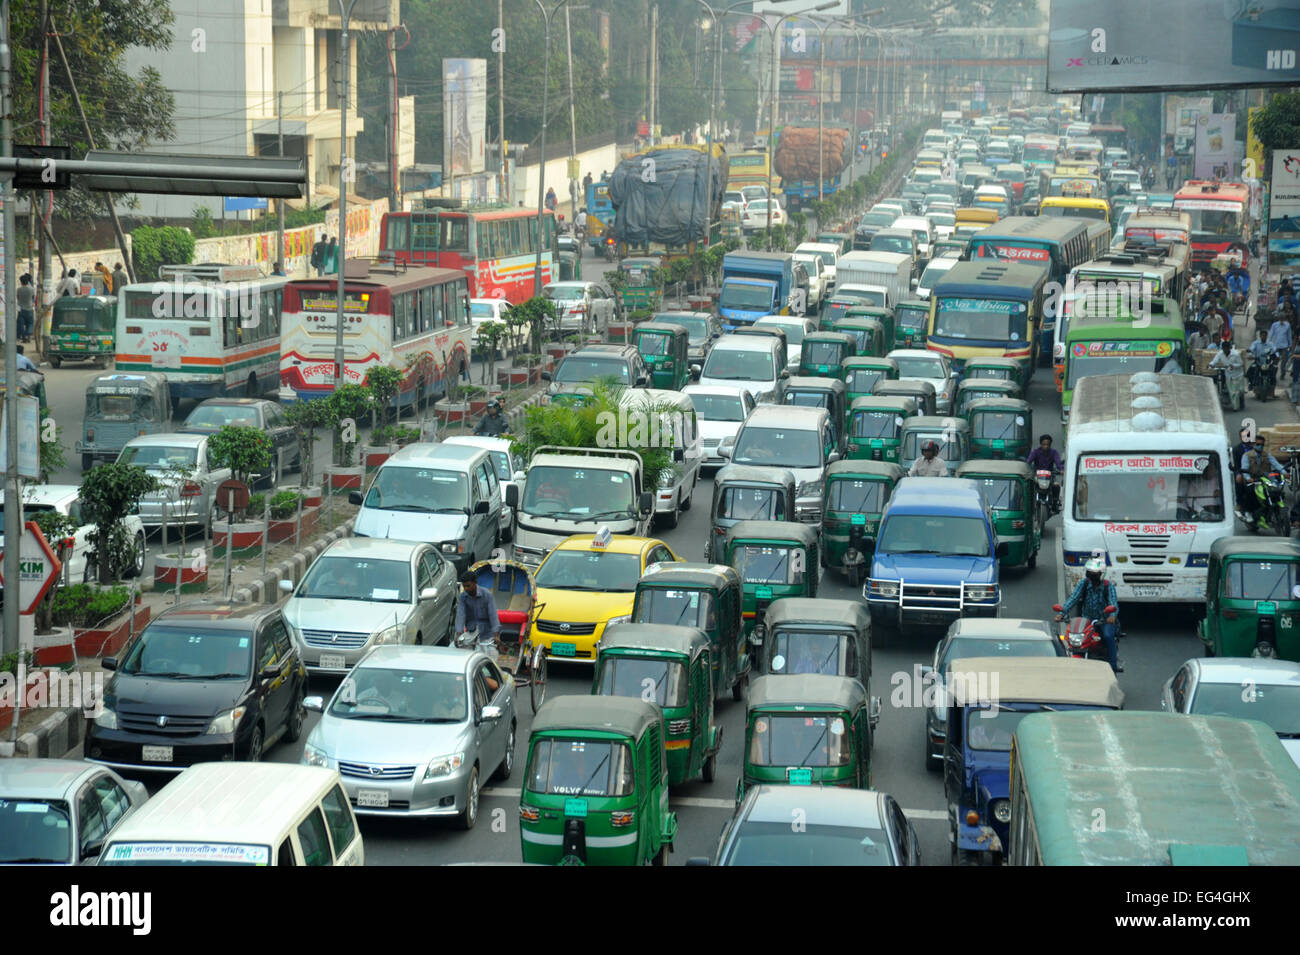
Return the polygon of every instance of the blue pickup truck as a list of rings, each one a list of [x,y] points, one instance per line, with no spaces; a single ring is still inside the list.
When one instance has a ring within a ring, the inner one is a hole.
[[[725,330],[729,332],[739,327],[752,325],[757,318],[777,314],[791,314],[795,288],[794,257],[789,253],[738,251],[729,253],[723,259],[721,287],[718,300],[719,316]]]
[[[910,477],[900,480],[883,514],[872,559],[869,578],[862,590],[874,623],[898,627],[906,625],[945,627],[958,617],[997,615],[1000,602],[999,560],[1009,546],[998,542],[988,509],[975,482],[967,479]]]

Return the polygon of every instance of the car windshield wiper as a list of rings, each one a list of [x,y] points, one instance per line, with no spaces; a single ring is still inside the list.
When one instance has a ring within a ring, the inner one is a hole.
[[[932,554],[936,555],[941,553],[933,549],[918,549],[892,550],[886,547],[882,549],[884,553],[897,554]]]
[[[629,516],[631,512],[631,508],[621,508],[623,509],[611,510],[585,515],[588,519],[601,519],[605,518]]]
[[[368,599],[358,596],[338,594],[315,593],[310,592],[296,595],[301,598],[323,599],[346,600],[361,600]]]
[[[183,678],[191,675],[185,674],[177,671],[123,671],[131,675],[135,675],[145,677],[160,677]]]
[[[424,722],[426,718],[387,713],[385,714],[358,714],[361,718],[378,720],[392,722]]]
[[[394,504],[396,505],[379,506],[378,509],[383,510],[427,513],[434,512],[434,510],[424,505],[406,504]]]
[[[67,861],[64,859],[58,859],[43,857],[24,857],[20,858],[0,858],[0,864],[28,864],[51,863],[61,863]]]
[[[829,723],[826,724],[813,746],[798,765],[800,769],[805,766],[806,760],[812,756],[818,750],[826,736]]]
[[[208,674],[195,674],[177,675],[177,679],[194,680],[212,680],[238,678],[247,676],[247,673],[224,672],[226,673]]]
[[[457,723],[462,721],[464,717],[427,717],[419,720],[419,722],[428,723]]]

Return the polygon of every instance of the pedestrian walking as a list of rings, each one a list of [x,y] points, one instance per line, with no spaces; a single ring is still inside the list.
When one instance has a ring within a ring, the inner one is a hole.
[[[324,272],[324,267],[325,255],[328,245],[324,236],[323,236],[313,245],[310,257],[310,267],[315,270],[317,277],[323,276]]]
[[[20,278],[20,284],[17,290],[16,297],[18,312],[18,338],[22,341],[30,340],[35,318],[35,290],[31,273],[24,273]]]
[[[325,251],[324,261],[325,263],[325,270],[327,274],[337,274],[339,269],[339,249],[336,237],[330,237],[329,243]]]
[[[111,276],[112,281],[111,294],[120,294],[129,281],[129,277],[124,268],[122,262],[117,262]]]
[[[94,268],[101,278],[104,285],[104,294],[112,294],[112,277],[110,272],[106,266],[101,262],[96,262]]]

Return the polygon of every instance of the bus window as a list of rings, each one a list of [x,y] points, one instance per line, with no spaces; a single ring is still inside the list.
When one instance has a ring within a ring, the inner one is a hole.
[[[413,214],[413,251],[435,251],[438,246],[438,220],[433,216]],[[404,219],[394,219],[389,222],[398,223],[404,223]],[[392,246],[397,249],[403,246]]]
[[[523,250],[523,241],[521,223],[518,219],[513,219],[508,223],[510,227],[510,254],[515,255],[520,254]]]
[[[410,236],[410,218],[403,216],[394,216],[389,218],[386,244],[385,248],[392,250],[409,250]]]
[[[469,252],[469,230],[467,217],[462,216],[445,218],[441,220],[442,224],[441,236],[442,242],[441,248],[446,251]]]

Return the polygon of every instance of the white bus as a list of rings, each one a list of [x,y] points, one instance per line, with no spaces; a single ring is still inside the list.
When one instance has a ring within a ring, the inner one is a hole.
[[[158,282],[129,284],[118,294],[115,365],[118,371],[157,371],[166,375],[174,404],[183,398],[203,399],[224,396],[258,396],[275,393],[279,384],[280,327],[283,292],[287,277],[265,277],[256,266],[204,265],[160,266]]]
[[[363,384],[370,366],[385,365],[401,370],[404,378],[395,402],[399,408],[445,395],[448,379],[468,366],[471,329],[467,278],[462,271],[396,264],[381,268],[350,260],[344,290],[344,383]],[[334,389],[337,307],[337,277],[293,280],[285,291],[283,344],[280,359],[281,384],[293,392],[293,400],[327,397]]]
[[[1075,387],[1066,452],[1063,494],[1063,556],[1067,595],[1083,576],[1085,563],[1095,555],[1106,557],[1108,572],[1121,600],[1140,603],[1204,602],[1210,545],[1234,532],[1234,505],[1226,429],[1213,380],[1205,376],[1143,373],[1083,377]]]

